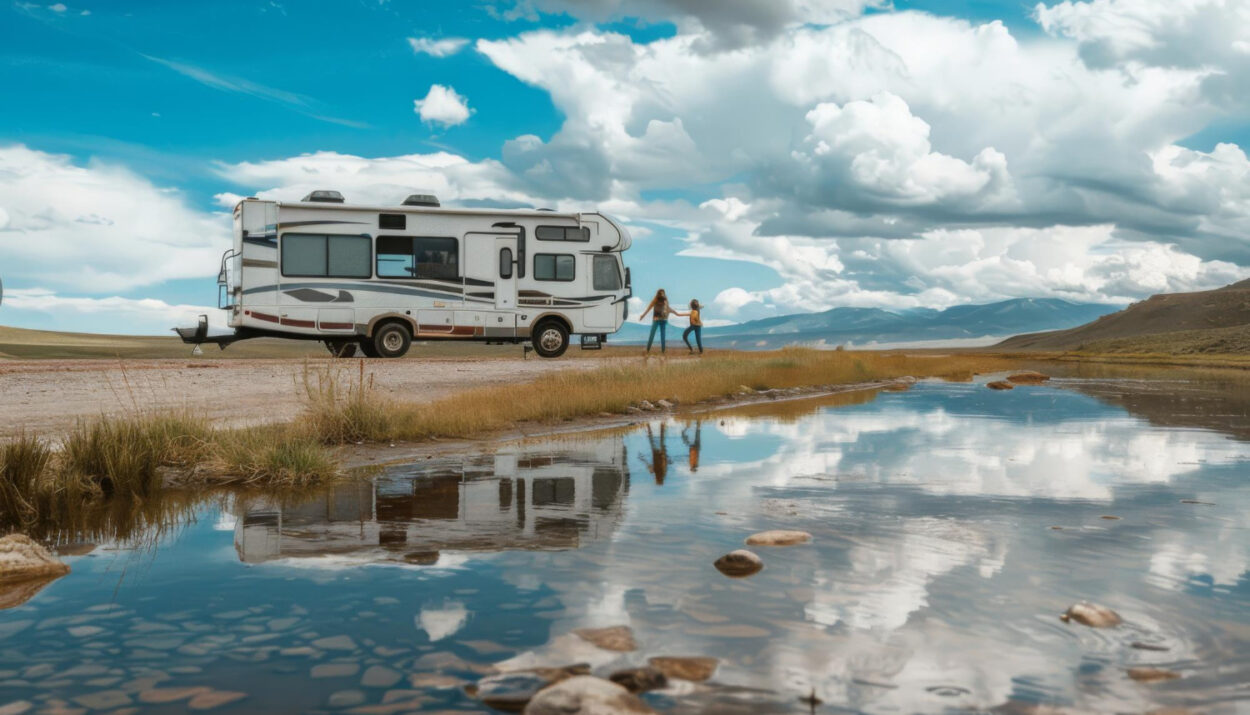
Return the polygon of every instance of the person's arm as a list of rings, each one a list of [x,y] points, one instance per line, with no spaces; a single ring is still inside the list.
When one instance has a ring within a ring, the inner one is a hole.
[[[655,305],[655,300],[653,299],[647,306],[646,308],[640,316],[640,320],[645,318]]]
[[[674,309],[675,310],[669,310],[671,314],[683,317],[686,317],[690,315],[690,313],[683,313]]]

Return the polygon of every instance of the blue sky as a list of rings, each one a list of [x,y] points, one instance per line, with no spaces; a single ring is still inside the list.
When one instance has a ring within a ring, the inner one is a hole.
[[[496,199],[561,208],[601,208],[628,221],[638,237],[628,258],[641,293],[660,287],[710,303],[709,318],[729,321],[848,305],[898,309],[1030,297],[1114,303],[1163,291],[1214,287],[1246,276],[1250,199],[1246,156],[1250,34],[1246,0],[1061,2],[798,0],[646,0],[525,0],[490,3],[334,2],[100,3],[13,3],[0,10],[0,276],[7,290],[0,325],[119,332],[154,332],[214,301],[216,260],[229,233],[228,205],[240,194],[292,199],[311,180],[360,200],[397,200],[405,188],[435,190],[449,203]]]

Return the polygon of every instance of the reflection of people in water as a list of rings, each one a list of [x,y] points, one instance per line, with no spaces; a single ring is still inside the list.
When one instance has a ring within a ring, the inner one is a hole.
[[[662,422],[659,428],[659,437],[657,441],[651,425],[647,424],[647,432],[652,454],[648,469],[654,474],[656,485],[663,485],[667,473],[668,463],[668,457],[666,443],[666,424]]]
[[[698,470],[701,447],[701,420],[696,420],[694,426],[694,437],[692,442],[687,436],[688,426],[682,430],[682,439],[689,449],[689,464],[690,470],[693,474]]]

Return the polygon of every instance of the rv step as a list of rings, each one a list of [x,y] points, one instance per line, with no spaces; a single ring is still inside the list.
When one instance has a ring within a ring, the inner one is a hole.
[[[197,347],[205,343],[216,344],[219,348],[224,350],[226,346],[241,339],[236,333],[208,336],[208,315],[200,315],[197,326],[193,328],[185,327],[178,327],[172,328],[183,342]]]

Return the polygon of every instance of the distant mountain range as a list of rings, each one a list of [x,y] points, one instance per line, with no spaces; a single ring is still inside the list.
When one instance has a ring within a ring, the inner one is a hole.
[[[1213,290],[1187,293],[1159,294],[1077,327],[1016,336],[1002,342],[998,347],[1013,350],[1081,350],[1091,352],[1181,353],[1250,353],[1250,279]]]
[[[818,313],[785,315],[704,330],[704,345],[727,348],[774,348],[788,344],[864,346],[927,342],[955,344],[988,343],[997,338],[1025,333],[1074,327],[1119,310],[1122,306],[1071,302],[1058,299],[1014,299],[989,304],[956,306],[942,310],[916,309],[893,311],[871,308],[836,308]],[[610,340],[616,343],[645,343],[650,326],[630,323]],[[686,322],[678,317],[670,328],[670,342],[679,341]]]

